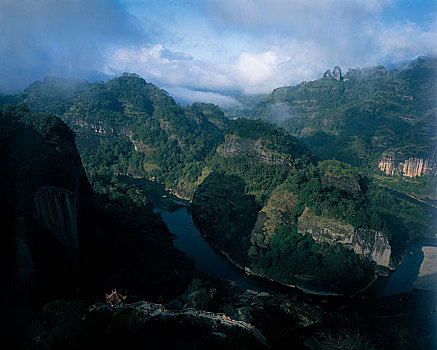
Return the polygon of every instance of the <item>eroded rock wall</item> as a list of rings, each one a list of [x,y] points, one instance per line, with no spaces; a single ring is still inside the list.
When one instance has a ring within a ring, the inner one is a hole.
[[[226,135],[224,145],[219,149],[219,153],[225,157],[236,157],[247,156],[251,157],[256,160],[267,164],[273,166],[292,165],[291,161],[286,159],[280,155],[277,155],[270,151],[266,149],[261,140],[255,140],[246,138],[242,138],[232,135]]]
[[[378,165],[378,169],[383,172],[387,175],[395,176],[402,175],[408,177],[418,177],[430,174],[433,175],[437,175],[437,167],[435,162],[433,159],[427,158],[426,159],[422,158],[413,157],[404,160],[400,160],[394,157],[382,157],[379,161]]]
[[[93,129],[96,133],[122,136],[130,138],[132,137],[132,133],[126,126],[105,121],[97,120],[92,119],[77,115],[66,115],[64,118],[65,122],[70,126],[85,127]]]
[[[357,178],[351,176],[341,175],[334,175],[327,173],[321,178],[321,182],[323,186],[330,186],[338,188],[340,190],[348,193],[355,196],[362,194],[362,191],[359,182]]]
[[[364,254],[379,265],[387,267],[391,267],[391,247],[389,241],[382,233],[377,231],[359,228],[355,228],[351,225],[334,219],[330,219],[312,214],[307,207],[299,218],[298,223],[298,231],[302,234],[309,234],[318,242],[325,242],[331,244],[341,244],[350,247],[358,254]]]

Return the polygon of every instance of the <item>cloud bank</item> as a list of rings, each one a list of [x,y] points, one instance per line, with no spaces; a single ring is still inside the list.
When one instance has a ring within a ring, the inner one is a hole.
[[[143,43],[146,38],[146,33],[133,16],[126,12],[118,2],[101,0],[1,0],[0,5],[0,92],[14,92],[28,86],[30,82],[48,75],[54,75],[72,77],[91,77],[101,75],[101,69],[108,51],[115,47]]]
[[[107,76],[116,76],[126,71],[138,73],[147,80],[167,89],[183,102],[204,101],[224,105],[236,103],[229,95],[235,92],[248,94],[267,93],[278,86],[289,85],[318,78],[324,70],[339,64],[343,69],[380,64],[387,64],[414,58],[420,55],[437,55],[437,7],[427,8],[417,2],[411,10],[421,21],[389,15],[393,13],[408,13],[408,2],[391,0],[255,0],[149,1],[121,0],[117,1],[93,0],[7,0],[0,2],[0,92],[11,92],[25,87],[33,80],[53,75],[90,79]]]

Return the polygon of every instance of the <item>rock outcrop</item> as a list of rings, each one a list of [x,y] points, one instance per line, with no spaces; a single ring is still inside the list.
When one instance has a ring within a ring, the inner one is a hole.
[[[330,186],[338,188],[340,190],[348,193],[355,196],[362,194],[362,191],[358,180],[356,177],[343,175],[335,175],[327,173],[321,178],[321,182],[323,186]]]
[[[338,81],[342,80],[343,79],[340,67],[339,66],[335,66],[332,72],[332,77]]]
[[[433,159],[429,158],[424,159],[424,158],[411,157],[408,159],[403,160],[399,160],[395,157],[382,157],[378,163],[378,169],[386,174],[386,175],[397,176],[401,175],[407,177],[418,177],[430,174],[433,175],[437,175],[437,168],[436,163]]]
[[[97,134],[121,137],[129,139],[134,147],[135,151],[146,155],[150,155],[153,151],[153,148],[145,144],[141,140],[139,141],[135,140],[133,133],[127,126],[121,124],[113,123],[101,120],[96,120],[77,115],[66,115],[64,118],[65,122],[69,124],[72,127],[88,128],[93,131]]]
[[[326,70],[324,74],[323,73],[323,78],[331,78],[332,76],[330,69]]]
[[[313,215],[307,207],[298,219],[298,231],[302,234],[309,234],[318,242],[326,242],[330,244],[341,244],[351,248],[358,254],[364,254],[379,265],[386,267],[392,267],[391,262],[391,247],[387,238],[380,232],[372,230],[359,228],[355,228],[351,225],[337,220]]]
[[[255,140],[247,138],[243,138],[233,135],[226,135],[224,144],[217,150],[223,157],[237,157],[248,156],[260,162],[273,166],[290,166],[293,164],[291,160],[279,154],[275,154],[267,149],[266,148],[261,140]]]
[[[80,127],[85,128],[91,128],[95,132],[101,134],[106,134],[111,135],[122,136],[130,138],[132,137],[132,133],[126,126],[101,120],[97,120],[78,115],[72,115],[68,114],[64,116],[65,122],[70,126]]]
[[[329,69],[325,71],[322,77],[325,78],[333,78],[337,80],[338,81],[343,80],[343,78],[340,67],[339,66],[335,66],[331,74],[331,70]]]
[[[144,301],[131,304],[123,304],[113,307],[105,303],[99,303],[92,306],[82,321],[86,322],[93,322],[93,319],[100,319],[100,322],[113,322],[118,315],[124,314],[126,320],[131,319],[130,324],[133,329],[127,332],[135,333],[140,329],[142,336],[148,337],[151,344],[160,344],[164,348],[171,346],[175,348],[191,348],[208,338],[218,340],[215,344],[221,348],[237,337],[251,343],[257,348],[263,348],[268,347],[267,341],[258,329],[246,322],[235,320],[224,314],[204,311],[191,308],[185,309],[167,309],[161,304],[156,304]],[[128,323],[123,327],[129,327]]]
[[[0,175],[1,183],[6,185],[2,193],[2,200],[7,203],[9,214],[0,213],[5,229],[5,243],[9,261],[15,261],[10,276],[13,281],[11,288],[17,293],[35,293],[49,297],[51,293],[59,295],[76,287],[79,279],[82,253],[80,247],[85,247],[89,238],[97,235],[98,219],[94,209],[92,191],[77,151],[73,132],[58,117],[45,115],[34,115],[25,108],[19,106],[11,110],[0,121],[0,133],[4,136],[0,153],[1,162],[8,165]]]

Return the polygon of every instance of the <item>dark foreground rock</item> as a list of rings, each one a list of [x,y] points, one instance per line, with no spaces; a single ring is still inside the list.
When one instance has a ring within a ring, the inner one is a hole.
[[[97,303],[88,309],[79,324],[80,329],[68,344],[54,341],[54,330],[48,333],[42,333],[36,339],[34,346],[39,349],[50,348],[57,348],[90,349],[100,348],[105,349],[241,349],[259,349],[268,348],[266,340],[259,330],[250,324],[242,321],[237,321],[222,313],[216,313],[198,310],[192,308],[168,310],[161,304],[140,301],[132,304],[123,304],[111,307],[108,303]]]

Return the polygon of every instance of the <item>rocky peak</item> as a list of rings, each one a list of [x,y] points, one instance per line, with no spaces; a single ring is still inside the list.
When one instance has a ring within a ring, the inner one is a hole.
[[[323,73],[323,78],[331,78],[332,76],[330,69],[326,70],[324,74]]]
[[[337,80],[339,81],[342,80],[342,76],[340,67],[339,66],[335,66],[332,73],[332,77]]]

